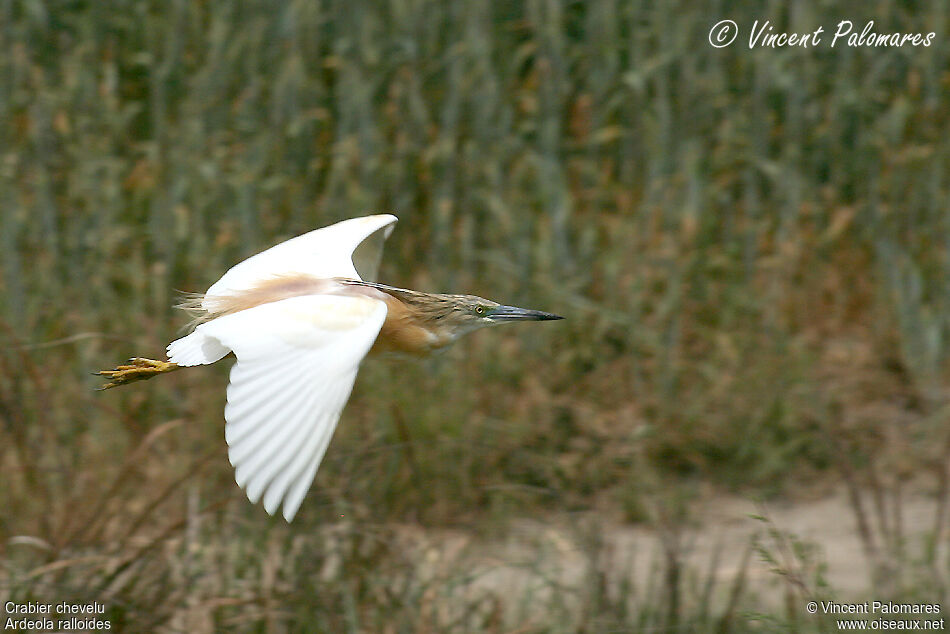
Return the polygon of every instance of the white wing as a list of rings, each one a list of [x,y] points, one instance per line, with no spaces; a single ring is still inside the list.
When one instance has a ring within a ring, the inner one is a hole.
[[[262,305],[218,318],[199,326],[195,332],[234,352],[238,360],[231,370],[225,413],[229,458],[236,471],[236,479],[253,504],[263,497],[264,509],[272,515],[283,501],[283,516],[291,522],[311,484],[354,383],[360,361],[368,352],[385,321],[386,307],[383,301],[359,296],[313,295],[290,298]]]
[[[371,235],[384,228],[383,239],[390,234],[397,217],[387,214],[350,219],[304,234],[281,243],[247,259],[229,269],[217,282],[208,289],[206,296],[211,297],[249,288],[261,280],[291,273],[304,273],[320,278],[343,277],[361,279],[353,263],[353,251]],[[367,262],[379,261],[375,254],[368,254]],[[381,248],[382,239],[377,244]],[[363,271],[369,275],[375,274]]]
[[[206,293],[201,305],[208,311],[215,309],[215,297],[250,288],[260,281],[291,273],[306,273],[315,277],[343,277],[372,280],[379,262],[384,241],[392,231],[397,218],[392,215],[384,214],[346,220],[288,240],[249,258],[229,269]],[[214,363],[227,355],[231,350],[215,338],[207,336],[201,327],[189,334],[171,343],[167,348],[169,360],[181,366],[190,366]]]

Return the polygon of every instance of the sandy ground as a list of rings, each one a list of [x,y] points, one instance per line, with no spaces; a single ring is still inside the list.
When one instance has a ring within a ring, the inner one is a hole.
[[[516,522],[500,540],[482,541],[462,531],[424,531],[407,527],[403,535],[409,561],[416,562],[418,574],[449,595],[460,593],[469,599],[480,596],[498,596],[516,621],[541,605],[558,604],[568,614],[576,613],[585,591],[600,577],[614,598],[629,595],[632,605],[663,599],[667,591],[664,582],[671,542],[680,562],[682,603],[696,602],[708,591],[713,606],[725,606],[738,577],[744,578],[741,595],[745,606],[766,612],[803,601],[786,576],[775,571],[782,568],[801,580],[810,593],[816,590],[819,573],[828,585],[819,591],[824,598],[855,602],[885,598],[886,590],[872,583],[872,567],[860,538],[854,513],[845,493],[841,491],[820,500],[763,506],[741,498],[723,497],[705,502],[703,512],[695,514],[704,522],[681,531],[678,540],[651,528],[584,520],[546,524],[534,521]],[[937,505],[933,498],[917,495],[905,497],[901,504],[902,530],[908,561],[917,561],[925,536],[932,534]],[[807,556],[796,554],[794,543],[805,546]],[[759,544],[776,560],[772,562],[753,543]],[[767,522],[752,516],[767,516]],[[873,517],[872,528],[879,526]]]

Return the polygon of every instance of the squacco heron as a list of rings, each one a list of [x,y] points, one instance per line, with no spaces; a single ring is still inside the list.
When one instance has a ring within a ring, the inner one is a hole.
[[[230,372],[225,411],[225,436],[236,481],[253,504],[261,500],[267,513],[274,514],[280,506],[287,522],[293,519],[311,485],[354,384],[359,364],[368,353],[395,352],[423,355],[447,346],[464,334],[486,326],[517,321],[536,321],[562,319],[555,314],[503,305],[476,296],[426,293],[371,282],[383,243],[398,218],[387,214],[346,220],[291,239],[247,259],[231,268],[203,294],[186,301],[185,307],[197,310],[197,325],[191,333],[167,345],[168,362],[136,357],[115,369],[96,373],[109,379],[103,390],[185,367],[215,363],[233,352],[237,360]]]

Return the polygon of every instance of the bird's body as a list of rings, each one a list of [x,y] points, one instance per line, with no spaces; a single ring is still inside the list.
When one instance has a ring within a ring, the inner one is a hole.
[[[183,367],[213,363],[233,352],[237,359],[228,384],[225,434],[237,480],[253,503],[262,498],[267,512],[273,514],[282,503],[284,518],[292,520],[311,483],[352,388],[360,361],[368,354],[392,352],[421,355],[446,346],[467,332],[502,321],[561,319],[553,314],[505,306],[475,296],[426,293],[379,284],[359,275],[373,276],[382,240],[374,242],[373,235],[386,238],[397,218],[380,215],[344,221],[281,243],[234,266],[204,294],[189,299],[184,305],[197,313],[194,331],[168,345],[168,362],[136,358],[128,365],[100,373],[110,379],[109,388]],[[361,261],[359,273],[353,260]]]
[[[294,274],[271,277],[249,288],[219,297],[208,304],[210,311],[200,307],[206,296],[200,295],[181,306],[198,312],[197,321],[203,322],[254,308],[258,306],[293,297],[312,295],[334,295],[352,297],[361,297],[384,302],[387,309],[386,317],[369,355],[392,352],[422,356],[449,345],[463,333],[456,322],[444,318],[467,296],[418,292],[367,281],[344,278],[318,278],[305,274]]]

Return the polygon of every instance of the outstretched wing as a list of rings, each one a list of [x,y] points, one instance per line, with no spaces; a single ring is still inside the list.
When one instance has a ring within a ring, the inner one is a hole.
[[[342,277],[360,279],[360,272],[370,277],[376,275],[374,270],[358,270],[354,265],[354,251],[371,236],[382,230],[382,239],[373,239],[366,247],[360,249],[359,260],[368,262],[369,268],[378,264],[382,243],[392,230],[397,218],[389,213],[345,220],[288,240],[249,258],[232,267],[206,292],[206,299],[250,288],[262,280],[297,273],[302,273],[318,278]]]
[[[199,326],[197,331],[235,353],[237,360],[231,371],[227,397],[225,433],[231,462],[236,469],[236,479],[253,504],[262,499],[266,511],[272,515],[282,503],[284,519],[291,522],[311,484],[354,383],[358,367],[378,335],[386,316],[386,303],[369,297],[338,295],[311,295],[284,299],[218,318]]]

